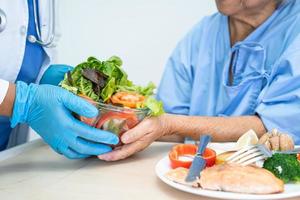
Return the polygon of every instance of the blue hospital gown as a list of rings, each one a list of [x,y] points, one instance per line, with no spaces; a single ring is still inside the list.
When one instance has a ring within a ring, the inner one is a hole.
[[[163,101],[166,112],[176,114],[199,116],[228,116],[259,115],[268,131],[274,128],[290,133],[297,144],[300,144],[300,1],[294,0],[287,0],[275,10],[270,17],[245,39],[231,46],[227,17],[219,13],[206,17],[191,30],[179,43],[168,60],[157,94],[157,98]],[[229,69],[232,69],[233,81],[229,81]]]

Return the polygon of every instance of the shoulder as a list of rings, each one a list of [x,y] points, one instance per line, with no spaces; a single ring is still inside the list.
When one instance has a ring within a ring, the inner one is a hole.
[[[300,77],[300,34],[299,34],[288,47],[279,58],[274,65],[274,70],[272,70],[271,77],[273,79],[278,76],[281,77],[289,79],[292,77]]]
[[[297,65],[295,67],[299,69],[299,73],[300,71],[300,34],[298,34],[291,43],[288,47],[284,52],[280,58],[279,61],[280,62],[288,60],[289,62],[293,61],[295,61],[297,62],[293,64]],[[294,62],[290,63],[292,64]]]

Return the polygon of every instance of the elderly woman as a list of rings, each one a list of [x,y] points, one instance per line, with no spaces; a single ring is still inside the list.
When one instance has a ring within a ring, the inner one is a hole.
[[[109,161],[122,159],[145,148],[155,140],[164,136],[178,135],[182,137],[188,137],[196,140],[203,134],[211,134],[213,140],[218,142],[235,141],[247,130],[252,129],[260,136],[268,130],[275,128],[290,133],[296,142],[300,144],[300,0],[216,0],[217,7],[220,12],[205,18],[192,29],[178,45],[167,62],[166,68],[158,90],[157,97],[163,101],[167,114],[157,118],[150,118],[145,120],[133,129],[124,134],[121,138],[125,145],[114,151],[98,157],[101,159]]]

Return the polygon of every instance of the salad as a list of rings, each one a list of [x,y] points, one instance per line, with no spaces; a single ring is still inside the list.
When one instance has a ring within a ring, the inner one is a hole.
[[[162,102],[158,101],[153,97],[154,93],[155,85],[151,82],[145,87],[133,84],[133,82],[129,80],[126,72],[121,68],[122,64],[122,60],[118,56],[113,56],[105,61],[101,61],[94,57],[90,57],[84,62],[78,65],[71,71],[65,74],[64,80],[60,84],[61,87],[85,99],[94,105],[99,109],[99,116],[95,118],[88,118],[81,116],[77,116],[80,120],[88,124],[97,128],[111,131],[120,136],[123,133],[136,125],[147,116],[158,116],[164,113]]]

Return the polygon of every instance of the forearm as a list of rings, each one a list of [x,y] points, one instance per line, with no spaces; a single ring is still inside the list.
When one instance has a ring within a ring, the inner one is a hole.
[[[260,118],[254,115],[252,116],[225,117],[209,117],[193,116],[171,115],[167,114],[163,116],[163,119],[168,124],[164,126],[167,127],[166,135],[172,135],[177,134],[186,137],[190,137],[196,140],[203,134],[210,134],[215,142],[224,142],[235,141],[244,133],[250,129],[252,129],[257,133],[258,137],[264,134],[266,130]]]
[[[156,140],[156,141],[163,142],[171,142],[180,143],[184,142],[184,136],[180,135],[175,133],[176,134],[168,135],[163,136]]]
[[[9,118],[12,114],[13,108],[15,97],[16,89],[15,85],[10,83],[9,86],[7,93],[2,103],[1,105],[0,103],[0,115],[5,116],[9,116]]]

